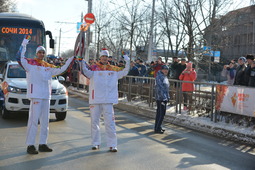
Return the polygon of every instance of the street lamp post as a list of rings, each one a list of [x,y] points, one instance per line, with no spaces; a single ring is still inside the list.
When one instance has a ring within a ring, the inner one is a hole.
[[[85,60],[88,61],[89,59],[89,47],[91,39],[90,40],[91,35],[90,30],[90,26],[86,32],[86,38],[85,53]],[[88,1],[88,13],[91,13],[92,11],[92,0],[86,0],[84,1]]]

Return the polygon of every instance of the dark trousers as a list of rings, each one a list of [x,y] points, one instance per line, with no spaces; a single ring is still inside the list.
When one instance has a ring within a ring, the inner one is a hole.
[[[155,124],[154,130],[157,131],[159,131],[163,128],[161,127],[166,111],[166,106],[167,102],[159,101],[157,99],[156,103],[157,101],[157,111],[156,115]]]
[[[192,93],[194,92],[190,91],[186,92],[188,91],[184,91],[183,94],[184,102],[184,106],[189,106],[190,108],[193,102],[192,97]]]

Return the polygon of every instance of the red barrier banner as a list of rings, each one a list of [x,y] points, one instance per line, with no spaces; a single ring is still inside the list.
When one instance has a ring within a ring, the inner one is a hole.
[[[232,86],[221,85],[217,85],[216,88],[217,93],[216,106],[216,110],[221,111],[223,111],[236,114],[249,116],[251,117],[255,117],[255,89],[253,88],[246,87]]]

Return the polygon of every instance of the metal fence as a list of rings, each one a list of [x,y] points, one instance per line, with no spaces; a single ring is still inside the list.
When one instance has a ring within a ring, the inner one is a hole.
[[[176,114],[187,114],[191,116],[198,117],[204,117],[209,119],[215,122],[223,121],[226,123],[231,123],[240,125],[249,126],[255,125],[255,117],[249,117],[232,113],[224,112],[219,112],[215,110],[216,98],[217,93],[216,90],[216,83],[192,82],[185,82],[188,83],[193,83],[195,87],[194,91],[186,94],[189,98],[188,102],[184,102],[183,96],[184,96],[186,92],[182,92],[182,84],[186,81],[182,81],[171,79],[169,79],[170,87],[169,91],[170,95],[170,100],[168,106],[172,108]],[[154,108],[156,105],[154,88],[155,82],[155,78],[147,77],[127,76],[121,79],[120,79],[118,83],[119,97],[125,99],[129,102],[138,102],[143,103],[148,105],[148,107]],[[72,84],[79,88],[83,88],[88,90],[88,86],[80,84],[79,82],[73,82]],[[184,111],[184,105],[187,105],[188,109],[187,111]]]
[[[169,79],[170,87],[169,91],[170,97],[169,106],[173,107],[175,108],[175,112],[181,114],[184,107],[182,106],[187,105],[189,114],[194,115],[211,117],[213,121],[213,117],[215,110],[215,84],[210,83],[188,82],[185,83],[193,83],[195,86],[195,90],[192,92],[182,92],[181,86],[184,81],[180,81],[172,79]],[[127,76],[120,80],[119,81],[119,97],[126,97],[129,102],[133,100],[139,100],[148,103],[149,107],[155,106],[155,95],[154,88],[155,80],[154,78],[144,77]],[[184,93],[188,93],[188,97],[191,99],[186,103],[183,99]]]
[[[222,121],[226,123],[230,123],[247,126],[246,127],[254,125],[255,127],[255,118],[237,114],[226,112],[220,112],[215,110],[217,92],[216,91],[216,83],[192,82],[181,81],[172,79],[169,79],[170,87],[169,91],[170,97],[169,106],[174,108],[175,113],[180,114],[184,114],[188,113],[188,115],[196,117],[204,117],[216,122]],[[156,104],[154,90],[155,78],[143,77],[127,76],[120,80],[119,81],[119,96],[125,98],[130,102],[133,101],[137,101],[147,103],[149,107],[153,108]],[[188,83],[193,83],[195,87],[194,92],[183,92],[181,87],[183,82]],[[187,102],[185,102],[183,96],[186,94],[191,99]],[[184,111],[184,105],[187,105],[188,109],[187,111]]]

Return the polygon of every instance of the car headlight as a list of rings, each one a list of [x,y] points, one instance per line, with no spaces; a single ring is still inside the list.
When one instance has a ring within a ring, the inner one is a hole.
[[[21,89],[13,86],[8,86],[7,90],[8,92],[17,93],[21,93]]]
[[[64,86],[63,88],[57,89],[55,94],[58,95],[63,94],[67,94],[66,88]]]

